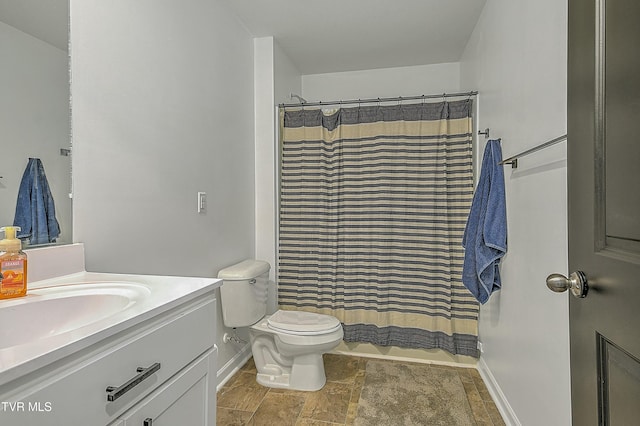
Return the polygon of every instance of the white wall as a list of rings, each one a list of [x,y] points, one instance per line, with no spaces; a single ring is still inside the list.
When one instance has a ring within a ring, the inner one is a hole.
[[[307,101],[329,101],[373,98],[382,97],[413,96],[427,94],[437,94],[447,92],[458,92],[460,82],[460,65],[456,63],[403,67],[310,75],[303,75],[302,80],[302,89],[303,95]]]
[[[274,70],[273,37],[255,38],[253,42],[254,48],[253,70],[255,91],[254,96],[254,103],[256,126],[256,258],[269,262],[271,266],[270,278],[273,279],[273,272],[275,264],[275,253],[273,248],[275,244],[275,221],[274,217],[275,187],[275,176],[273,172],[274,154],[273,144],[275,131],[274,106]]]
[[[253,99],[253,39],[219,1],[187,0],[178,3],[167,0],[116,0],[107,2],[95,0],[70,0],[74,170],[74,240],[85,243],[87,269],[91,271],[215,277],[219,269],[255,255],[255,157]],[[219,342],[219,367],[237,354],[237,348]],[[199,215],[196,210],[196,194],[199,190],[208,193],[207,212]],[[223,335],[222,320],[218,313],[218,334]]]
[[[254,38],[254,82],[255,146],[256,153],[255,158],[256,212],[255,223],[256,235],[256,258],[267,262],[271,265],[270,276],[270,287],[268,293],[268,312],[274,312],[277,304],[275,286],[275,268],[276,264],[275,241],[276,237],[275,216],[275,179],[274,166],[275,162],[274,145],[275,129],[274,106],[274,42],[273,37]]]
[[[302,90],[302,76],[300,72],[282,50],[275,40],[274,47],[274,77],[275,81],[274,90],[275,104],[288,103],[294,103],[298,100],[289,98],[291,93],[296,94],[301,96]]]
[[[277,308],[276,275],[277,259],[277,193],[276,189],[277,151],[277,131],[276,127],[278,122],[276,104],[290,102],[289,93],[301,94],[301,75],[271,36],[254,39],[254,81],[255,91],[254,100],[256,127],[256,242],[256,258],[269,262],[271,266],[270,276],[271,284],[268,295],[268,312],[274,312]]]
[[[71,186],[70,157],[60,156],[60,148],[70,148],[68,56],[66,52],[1,22],[0,23],[0,138],[0,226],[13,225],[14,216],[19,186],[29,158],[41,158],[56,207],[56,214],[61,230],[58,242],[71,243],[71,203],[68,196]]]
[[[567,238],[566,145],[563,143],[520,159],[518,170],[505,167],[508,225],[508,253],[502,265],[502,290],[492,296],[489,302],[480,309],[480,336],[484,349],[480,365],[494,380],[495,390],[503,395],[502,406],[513,422],[525,425],[567,425],[571,423],[567,294],[554,294],[546,288],[545,277],[552,272],[567,272]],[[480,91],[479,128],[490,127],[492,137],[502,137],[503,156],[507,157],[566,133],[566,118],[567,4],[553,0],[529,1],[521,0],[488,0],[461,62],[461,90],[476,89]]]

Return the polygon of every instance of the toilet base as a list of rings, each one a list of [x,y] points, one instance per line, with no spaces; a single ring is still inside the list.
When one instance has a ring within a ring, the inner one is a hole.
[[[252,351],[257,372],[257,382],[264,386],[269,387],[303,391],[316,391],[322,388],[326,382],[323,355],[337,346],[343,337],[343,331],[341,327],[323,334],[305,335],[288,334],[272,330],[268,325],[268,317],[265,317],[260,321],[249,328]]]
[[[256,380],[260,384],[267,387],[289,389],[303,391],[317,391],[324,387],[326,379],[322,354],[310,354],[296,357],[296,363],[293,364],[290,372],[283,371],[279,366],[272,364],[267,364],[260,368],[257,374]]]
[[[278,375],[272,375],[264,373],[257,373],[256,380],[259,384],[266,387],[277,388],[282,388],[286,389],[290,388],[289,383],[290,379],[290,375],[285,373]]]

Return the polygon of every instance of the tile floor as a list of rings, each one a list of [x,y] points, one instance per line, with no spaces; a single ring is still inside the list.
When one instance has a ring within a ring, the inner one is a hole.
[[[316,426],[353,425],[356,415],[360,394],[365,377],[366,358],[329,354],[325,354],[324,359],[327,382],[324,388],[315,392],[304,392],[269,388],[259,385],[255,379],[256,371],[252,359],[233,376],[217,394],[217,425],[222,426],[242,425],[271,426]],[[456,371],[462,382],[477,426],[505,425],[488,391],[477,370],[470,368],[462,368],[434,365],[429,368],[442,368]]]

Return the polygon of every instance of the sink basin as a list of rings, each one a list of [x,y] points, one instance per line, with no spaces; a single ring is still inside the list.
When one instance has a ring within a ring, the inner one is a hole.
[[[12,347],[65,333],[69,333],[91,324],[127,310],[150,294],[149,287],[140,284],[125,282],[97,282],[93,283],[78,283],[39,288],[29,291],[26,297],[0,301],[0,349]]]

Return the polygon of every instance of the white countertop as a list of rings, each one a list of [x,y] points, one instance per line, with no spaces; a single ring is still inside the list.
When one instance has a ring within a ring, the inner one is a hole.
[[[144,296],[138,299],[124,310],[72,330],[0,349],[0,387],[13,380],[88,347],[118,333],[208,293],[212,292],[222,284],[221,280],[213,278],[202,278],[138,275],[81,272],[31,283],[26,297],[4,300],[0,300],[0,309],[9,308],[20,304],[29,303],[53,286],[72,286],[77,284],[103,286],[107,283],[133,284],[144,289]],[[29,318],[36,323],[41,321],[44,327],[48,320],[46,312],[42,312],[41,317]],[[0,324],[0,327],[11,327],[11,324]],[[73,312],[67,314],[72,317]]]

